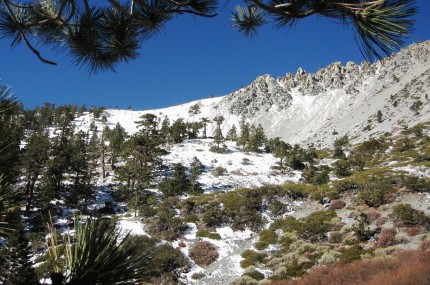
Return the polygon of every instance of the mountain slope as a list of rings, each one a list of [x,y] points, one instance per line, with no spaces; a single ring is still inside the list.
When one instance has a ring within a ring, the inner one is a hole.
[[[269,137],[280,137],[288,143],[313,144],[320,147],[328,146],[339,136],[348,135],[352,142],[359,142],[386,132],[396,132],[404,126],[410,126],[430,120],[430,106],[428,96],[430,88],[430,41],[409,46],[393,56],[372,64],[364,62],[359,65],[349,61],[344,67],[338,61],[313,73],[308,73],[299,67],[296,74],[287,73],[285,77],[275,79],[268,75],[260,76],[249,85],[222,97],[205,99],[162,109],[143,111],[107,110],[108,122],[112,125],[120,122],[130,134],[138,131],[134,122],[144,113],[154,113],[161,120],[166,116],[172,121],[181,117],[188,121],[199,121],[204,117],[211,119],[222,114],[225,120],[222,126],[224,134],[235,124],[237,128],[242,117],[252,124],[261,124]],[[81,117],[77,122],[78,128],[86,128],[91,118]],[[212,135],[215,125],[210,123],[207,134]],[[382,115],[382,120],[377,119],[378,110]]]

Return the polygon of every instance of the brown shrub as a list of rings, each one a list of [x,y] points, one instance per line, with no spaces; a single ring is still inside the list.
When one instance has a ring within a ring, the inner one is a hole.
[[[179,249],[180,248],[182,248],[186,247],[186,243],[184,241],[180,241],[178,244]]]
[[[425,285],[430,284],[430,251],[424,251],[418,250],[416,251],[407,251],[400,253],[395,259],[373,260],[368,260],[358,261],[350,264],[342,265],[335,265],[317,268],[310,272],[310,274],[299,280],[284,280],[274,281],[271,285]]]
[[[385,217],[381,217],[379,218],[375,221],[375,225],[379,228],[383,226],[381,225],[383,225],[389,220]]]
[[[409,227],[405,229],[406,233],[410,236],[415,236],[421,232],[421,229],[418,227]]]
[[[424,240],[422,241],[421,242],[419,248],[423,251],[429,250],[430,248],[430,240]]]
[[[200,266],[206,266],[214,262],[218,257],[218,253],[215,246],[211,243],[206,241],[199,241],[195,243],[192,246],[189,251],[189,256]]]
[[[346,224],[342,222],[338,222],[334,224],[332,230],[335,231],[340,231],[345,225]]]
[[[344,201],[340,200],[333,200],[330,204],[328,208],[331,210],[336,210],[344,208],[346,205],[346,203]]]
[[[368,218],[369,223],[371,223],[375,221],[381,217],[381,213],[379,211],[375,210],[368,210],[370,211],[366,212],[367,220]]]
[[[395,202],[396,196],[394,193],[388,193],[386,194],[385,194],[383,198],[386,204],[387,203],[391,203]]]
[[[392,228],[388,228],[390,229],[383,229],[379,235],[375,244],[375,247],[384,247],[391,246],[395,244],[395,237],[397,232],[396,229]]]

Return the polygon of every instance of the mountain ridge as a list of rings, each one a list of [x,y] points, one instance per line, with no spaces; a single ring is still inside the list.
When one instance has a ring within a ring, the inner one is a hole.
[[[330,146],[337,137],[348,135],[353,142],[360,142],[387,132],[395,132],[402,128],[430,120],[430,111],[428,95],[430,88],[430,41],[411,45],[383,60],[373,63],[363,62],[359,65],[348,61],[344,67],[340,62],[335,62],[310,74],[300,67],[295,74],[289,73],[276,79],[267,74],[259,76],[250,84],[224,96],[199,100],[166,108],[142,111],[106,110],[113,124],[119,122],[126,125],[126,130],[130,133],[136,132],[137,128],[133,123],[143,114],[152,113],[158,116],[160,121],[166,116],[172,121],[181,117],[190,122],[199,121],[205,117],[211,120],[217,116],[225,116],[222,128],[224,135],[234,125],[238,128],[240,120],[244,119],[249,123],[262,125],[268,137],[279,137],[291,144],[311,144],[321,147]],[[216,124],[208,124],[208,134],[212,135]],[[383,119],[378,121],[377,114],[380,110]]]

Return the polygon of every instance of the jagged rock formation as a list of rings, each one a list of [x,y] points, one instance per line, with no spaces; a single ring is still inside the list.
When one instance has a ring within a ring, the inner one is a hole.
[[[400,125],[412,125],[430,119],[429,109],[430,77],[430,41],[412,45],[381,61],[371,64],[365,61],[358,65],[349,61],[344,67],[340,62],[336,62],[313,73],[308,73],[299,67],[295,74],[289,73],[275,80],[268,75],[261,76],[249,85],[226,96],[221,103],[233,114],[246,117],[252,122],[261,123],[272,137],[278,136],[292,143],[314,143],[322,145],[330,144],[335,138],[332,134],[347,135],[358,141],[386,132],[398,130]],[[376,113],[382,111],[385,119],[381,122],[376,122]]]
[[[288,106],[292,98],[285,88],[283,87],[269,75],[258,76],[258,78],[248,86],[240,89],[234,92],[225,98],[227,105],[230,105],[230,112],[236,115],[253,115],[259,112],[266,112],[274,106],[280,109],[286,109]]]
[[[383,60],[372,64],[364,62],[359,65],[349,61],[344,67],[339,61],[310,74],[299,67],[295,74],[288,73],[283,77],[275,79],[268,75],[260,76],[249,85],[222,97],[200,100],[164,109],[143,111],[110,110],[107,116],[111,116],[114,124],[118,121],[123,125],[128,121],[126,128],[130,133],[138,131],[134,123],[143,113],[153,113],[162,119],[167,115],[171,122],[180,117],[188,121],[200,121],[204,116],[210,120],[221,115],[225,118],[222,128],[225,134],[232,125],[239,126],[240,119],[244,118],[250,123],[261,124],[269,137],[280,137],[288,143],[311,144],[318,146],[330,146],[338,136],[348,135],[352,142],[362,141],[389,132],[396,132],[407,126],[412,126],[421,122],[430,121],[430,41],[414,44]],[[208,134],[212,135],[215,124],[208,124]],[[189,112],[193,105],[199,105],[199,112]],[[377,120],[378,111],[382,112],[382,120]]]

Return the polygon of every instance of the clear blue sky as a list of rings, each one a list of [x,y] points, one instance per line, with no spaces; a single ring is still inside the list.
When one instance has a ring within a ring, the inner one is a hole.
[[[41,49],[45,57],[58,62],[59,66],[51,66],[41,63],[24,45],[11,50],[9,40],[0,40],[0,83],[9,84],[27,109],[47,102],[58,104],[79,104],[126,108],[130,106],[135,110],[159,108],[208,97],[225,95],[252,82],[258,75],[269,74],[275,77],[282,76],[287,72],[295,72],[300,66],[308,71],[313,72],[335,61],[341,61],[344,65],[348,60],[360,63],[363,59],[355,42],[353,30],[323,18],[314,17],[304,20],[293,30],[275,30],[269,25],[261,30],[259,36],[252,39],[244,37],[230,26],[231,12],[237,1],[230,1],[228,6],[220,12],[218,17],[210,19],[182,16],[175,19],[168,24],[165,32],[144,43],[137,60],[118,66],[116,73],[103,72],[90,76],[86,69],[75,66],[65,54],[51,52],[45,49]],[[416,0],[420,10],[416,20],[415,32],[411,34],[409,44],[418,40],[423,41],[430,39],[430,0]]]

